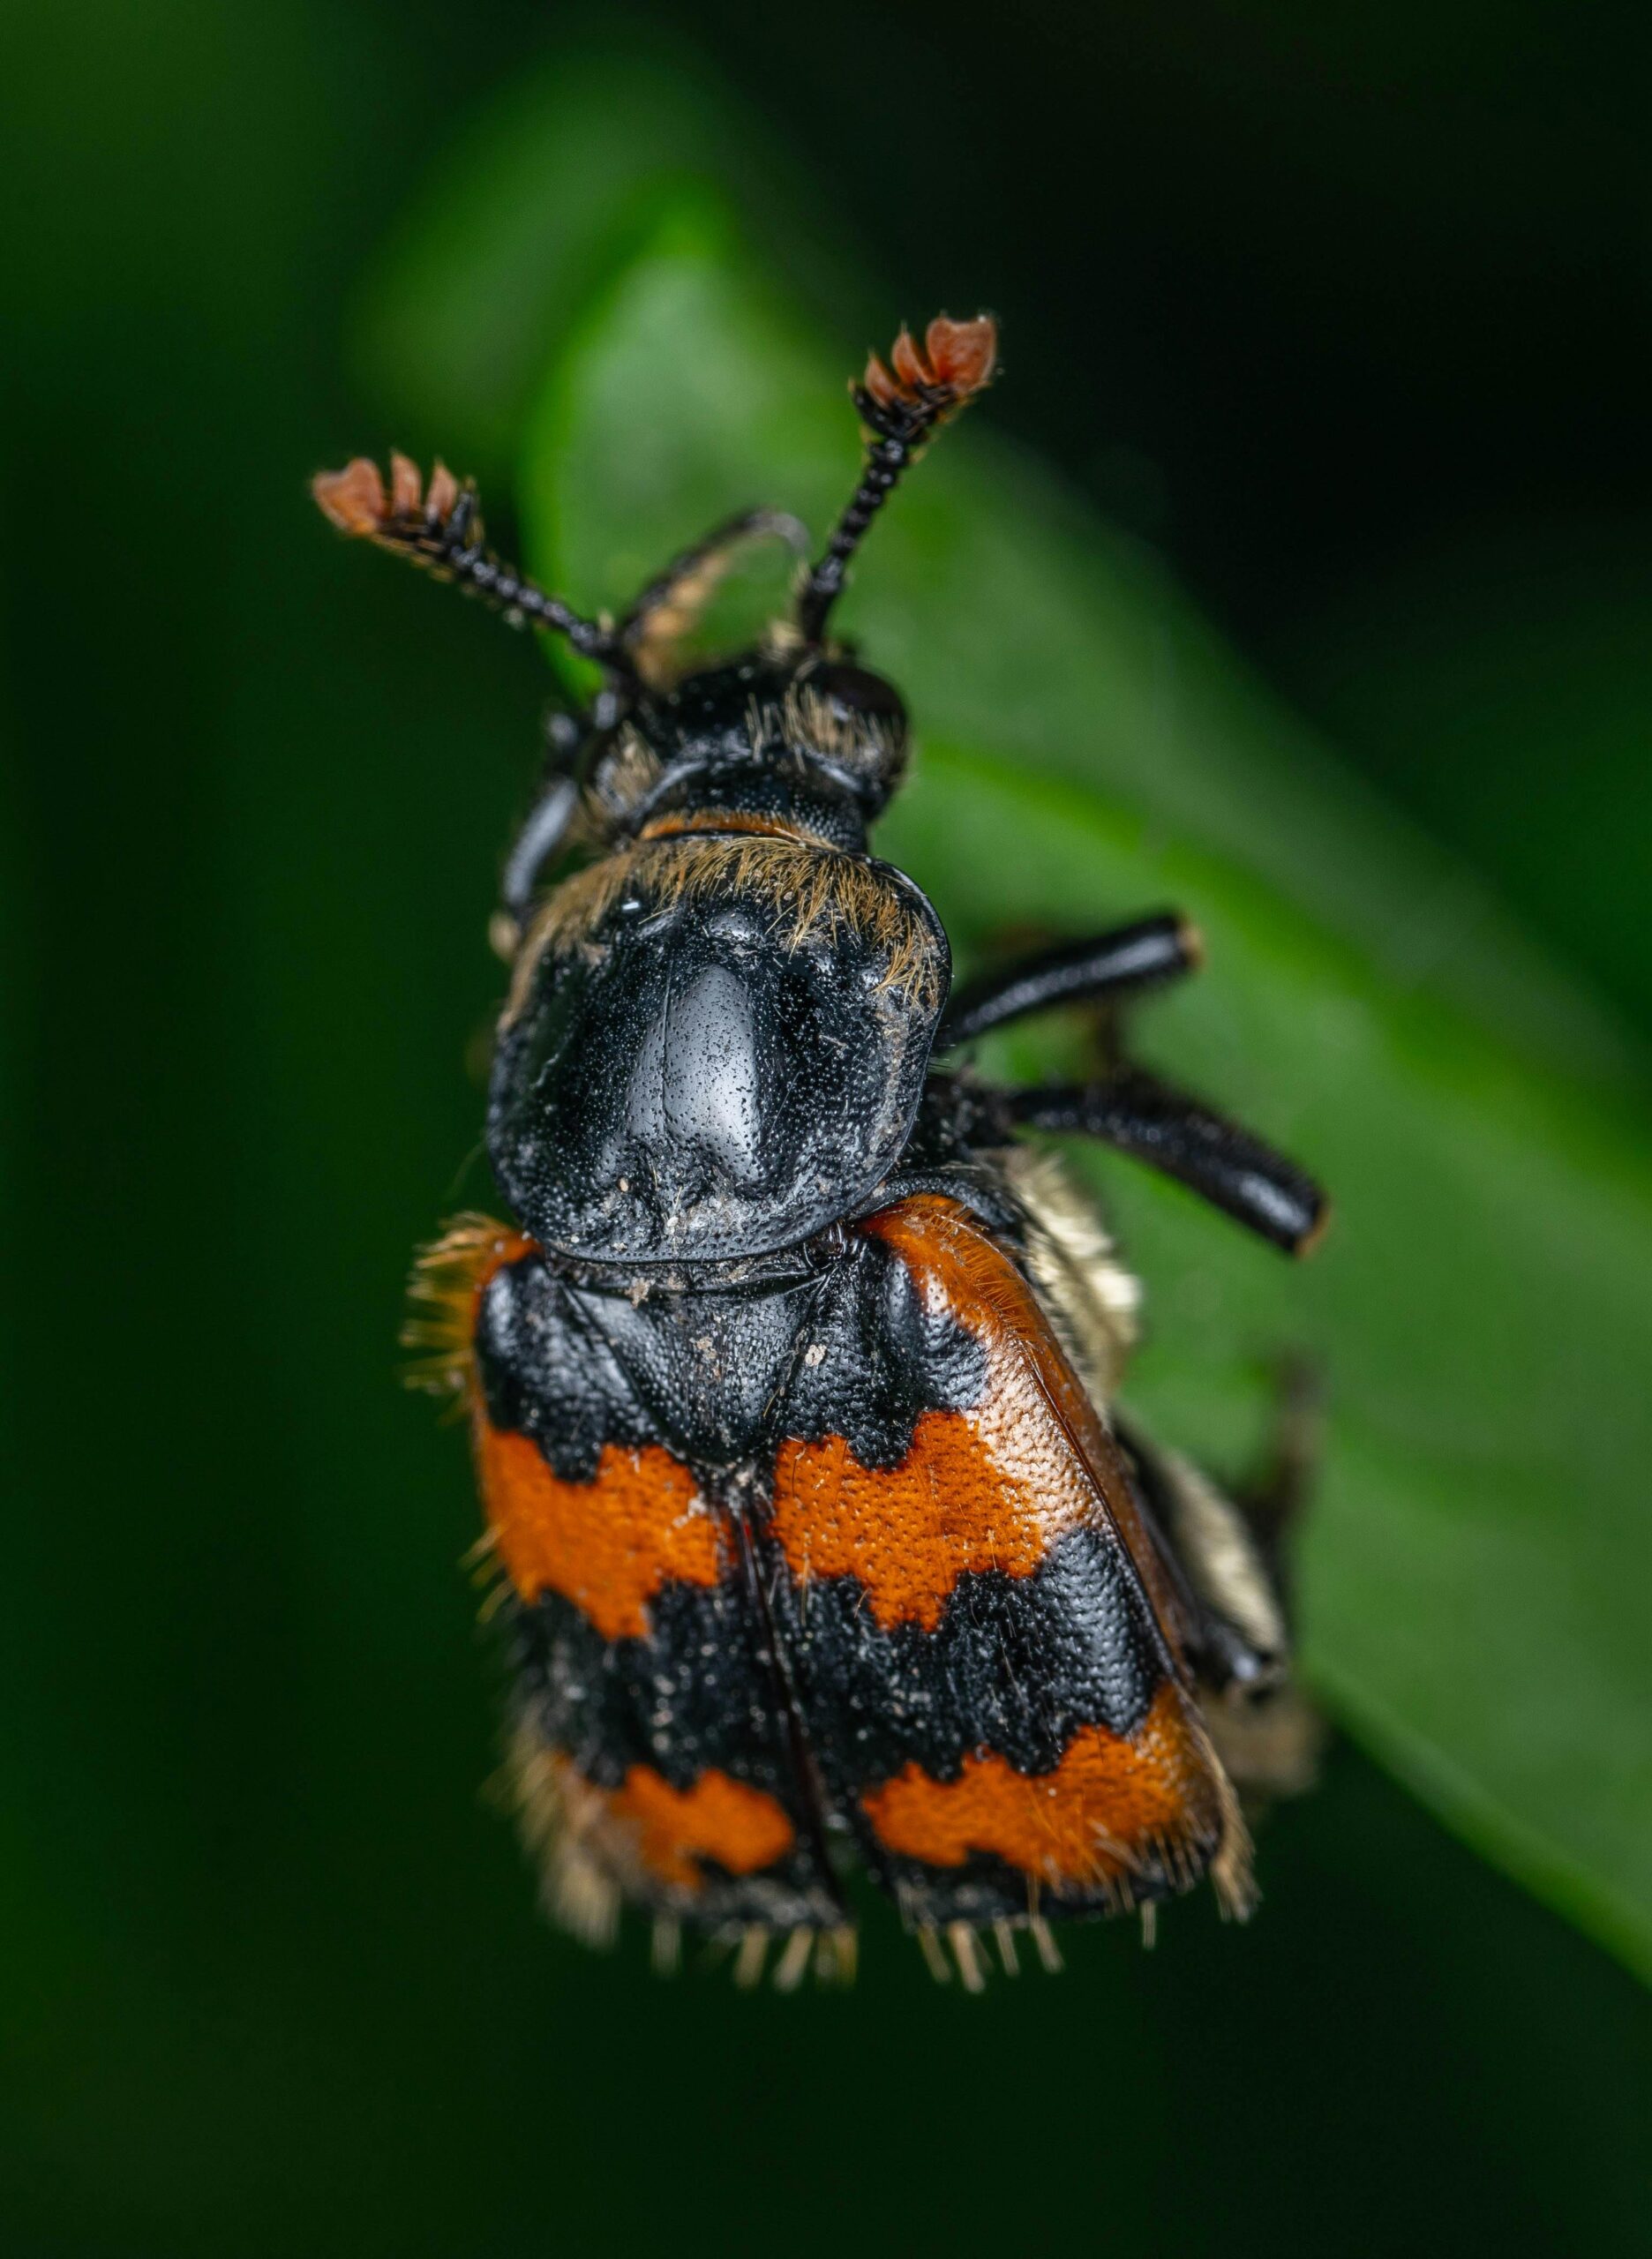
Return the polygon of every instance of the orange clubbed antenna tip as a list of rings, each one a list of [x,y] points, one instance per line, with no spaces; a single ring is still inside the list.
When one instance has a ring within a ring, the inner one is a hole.
[[[405,537],[416,529],[432,530],[447,525],[462,494],[460,484],[439,459],[433,467],[426,495],[418,466],[406,455],[393,451],[390,459],[390,482],[388,489],[376,463],[369,457],[356,457],[341,472],[316,474],[310,485],[312,497],[329,522],[347,535],[357,537],[382,537],[394,533]]]
[[[985,313],[966,321],[937,315],[927,326],[921,346],[905,326],[892,348],[888,365],[876,353],[869,356],[860,388],[880,407],[886,409],[927,410],[936,422],[975,396],[988,385],[996,371],[998,343],[996,322]]]
[[[875,353],[869,356],[861,380],[850,386],[852,398],[867,432],[863,473],[822,555],[800,586],[797,600],[796,622],[805,642],[823,648],[829,615],[845,584],[847,567],[870,524],[931,434],[984,389],[997,371],[998,327],[990,314],[960,321],[941,314],[928,323],[921,345],[904,326],[886,361]]]

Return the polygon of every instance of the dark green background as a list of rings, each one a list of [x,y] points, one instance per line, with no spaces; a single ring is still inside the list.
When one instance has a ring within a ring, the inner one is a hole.
[[[303,496],[306,472],[379,437],[386,404],[350,394],[343,344],[362,276],[453,131],[595,19],[543,6],[205,2],[14,12],[5,35],[6,767],[0,801],[7,1512],[0,1752],[0,2244],[25,2255],[601,2253],[614,2249],[1250,2251],[1642,2248],[1652,2063],[1644,1999],[1626,1975],[1469,1855],[1350,1748],[1265,1839],[1265,1915],[1242,1938],[1178,1909],[1151,1959],[1122,1933],[1080,1937],[1065,1979],[942,1995],[885,1925],[850,1998],[740,1997],[717,1975],[653,1984],[633,1940],[608,1963],[541,1930],[508,1832],[476,1797],[493,1756],[494,1671],[454,1565],[474,1526],[461,1444],[393,1385],[405,1250],[458,1196],[479,1103],[460,1062],[497,980],[481,941],[500,834],[524,781],[544,678],[535,652],[376,572],[340,573]],[[1644,329],[1644,37],[1632,11],[1490,0],[1368,9],[1198,4],[758,15],[728,1],[627,19],[639,43],[687,42],[743,95],[819,201],[823,262],[847,241],[894,312],[989,298],[1006,316],[1017,378],[993,410],[1164,552],[1243,647],[1645,1032],[1652,996],[1645,904],[1652,476]]]

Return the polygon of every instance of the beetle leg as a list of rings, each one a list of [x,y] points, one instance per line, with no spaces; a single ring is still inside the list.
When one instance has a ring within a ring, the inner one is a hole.
[[[1280,1360],[1274,1371],[1275,1407],[1263,1463],[1234,1497],[1269,1563],[1288,1603],[1290,1597],[1284,1575],[1289,1533],[1302,1516],[1313,1490],[1324,1445],[1325,1410],[1323,1377],[1309,1360],[1292,1355]]]
[[[1192,1098],[1138,1069],[1126,1068],[1093,1084],[994,1092],[990,1101],[1012,1125],[1089,1134],[1182,1182],[1215,1206],[1288,1253],[1311,1252],[1328,1220],[1328,1202],[1314,1181],[1275,1150]]]
[[[1198,970],[1203,959],[1198,931],[1178,912],[1161,912],[1078,942],[1064,943],[1005,968],[994,969],[961,986],[953,994],[937,1037],[938,1052],[965,1042],[1002,1024],[1058,1005],[1080,1002],[1107,1002],[1155,987]]]
[[[1218,1692],[1254,1700],[1275,1692],[1288,1676],[1291,1644],[1285,1604],[1272,1550],[1243,1500],[1223,1492],[1193,1462],[1160,1444],[1116,1407],[1109,1416],[1129,1457],[1141,1502],[1183,1585],[1190,1642],[1201,1680]]]
[[[672,559],[664,572],[639,595],[621,621],[617,634],[645,680],[653,681],[665,668],[672,647],[691,633],[740,552],[755,542],[773,537],[786,542],[800,557],[807,553],[807,534],[800,521],[786,513],[758,507],[732,516]]]
[[[581,796],[580,759],[590,741],[595,717],[552,709],[544,721],[545,752],[539,792],[512,842],[501,872],[499,905],[490,923],[490,940],[496,953],[507,962],[514,956],[542,872],[561,847],[579,807]]]
[[[1278,1402],[1265,1467],[1258,1480],[1227,1494],[1189,1460],[1161,1445],[1130,1416],[1112,1415],[1148,1517],[1197,1611],[1190,1643],[1207,1725],[1247,1812],[1311,1786],[1325,1733],[1318,1713],[1289,1680],[1290,1611],[1280,1539],[1283,1524],[1299,1511],[1312,1483],[1318,1454],[1318,1389],[1307,1367],[1290,1362],[1280,1372]]]

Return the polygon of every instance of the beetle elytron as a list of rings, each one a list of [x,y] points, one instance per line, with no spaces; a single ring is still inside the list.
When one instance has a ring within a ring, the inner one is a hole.
[[[511,1778],[553,1914],[582,1935],[606,1939],[627,1901],[652,1911],[657,1954],[670,1958],[682,1927],[734,1939],[741,1975],[846,1974],[856,1933],[845,1880],[857,1866],[893,1895],[936,1971],[980,1985],[986,1932],[1008,1961],[1023,1933],[1053,1962],[1052,1918],[1141,1910],[1209,1877],[1226,1911],[1250,1904],[1250,1846],[1235,1785],[1279,1785],[1301,1756],[1286,1690],[1288,1641],[1265,1525],[1108,1407],[1133,1336],[1136,1289],[1088,1205],[1022,1128],[1085,1131],[1171,1174],[1286,1250],[1303,1249],[1320,1227],[1322,1198],[1299,1170],[1190,1099],[1127,1065],[1084,1087],[995,1090],[949,1060],[992,1026],[1065,1001],[1112,1004],[1194,969],[1198,941],[1180,917],[1160,914],[988,974],[951,993],[948,938],[924,893],[866,844],[906,761],[907,720],[897,693],[830,639],[830,613],[861,537],[924,442],[994,374],[995,326],[986,317],[905,334],[852,391],[868,439],[860,483],[787,618],[733,662],[696,666],[681,654],[712,589],[742,544],[803,532],[778,512],[748,512],[678,558],[616,625],[580,616],[487,550],[473,489],[394,456],[388,487],[365,459],[314,484],[328,518],[567,641],[604,677],[588,709],[552,723],[545,786],[506,862],[495,939],[511,962],[487,1104],[487,1149],[512,1223],[463,1218],[422,1260],[424,1340],[465,1395],[517,1676]]]

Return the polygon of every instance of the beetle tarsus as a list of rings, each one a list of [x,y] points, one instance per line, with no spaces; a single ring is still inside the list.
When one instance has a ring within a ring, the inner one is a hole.
[[[1008,1119],[1017,1126],[1081,1133],[1099,1138],[1182,1182],[1227,1214],[1285,1251],[1298,1256],[1310,1251],[1323,1235],[1330,1210],[1325,1194],[1310,1176],[1271,1146],[1194,1099],[1139,1069],[1126,1068],[1094,1084],[1010,1090],[996,1094]]]

